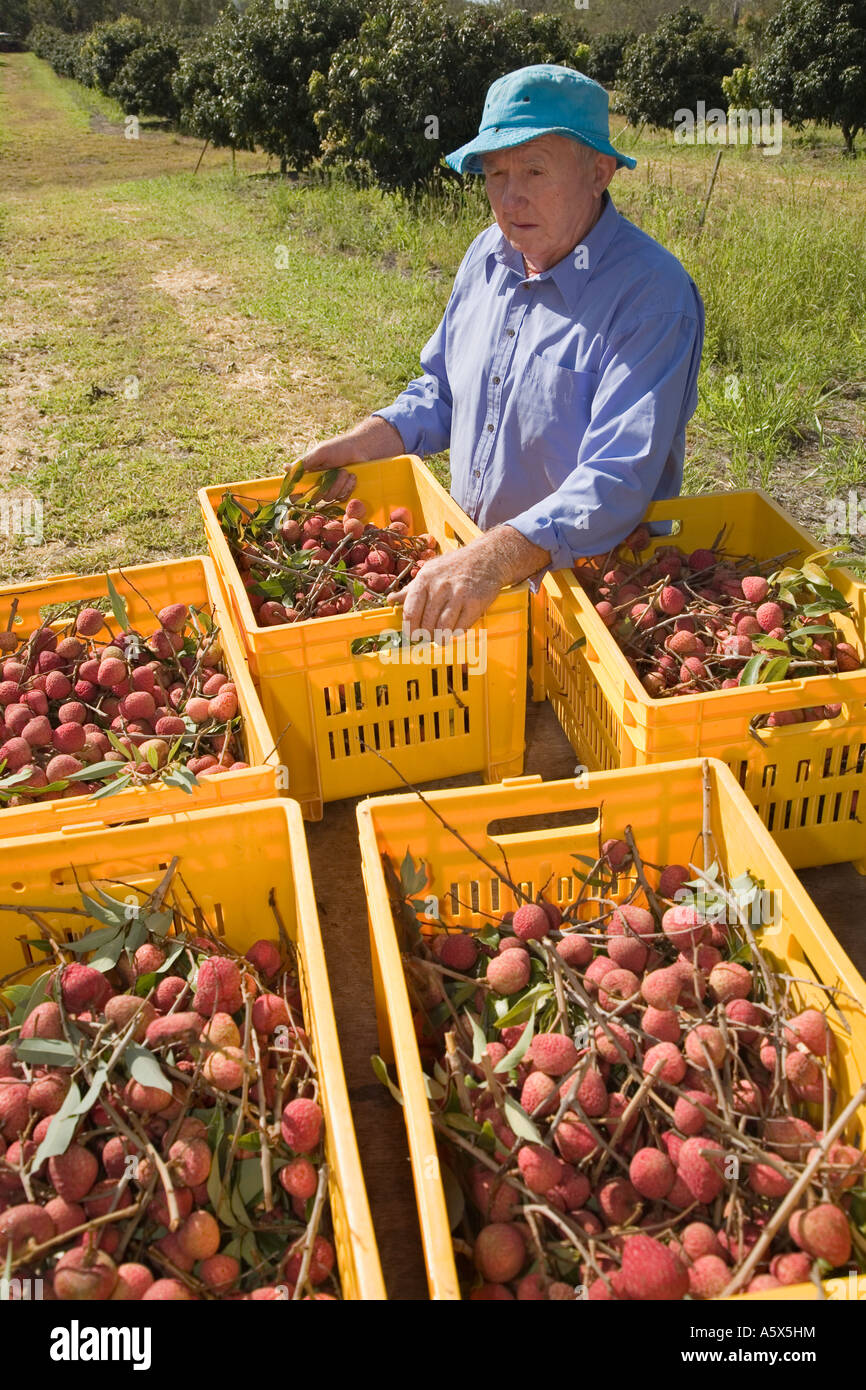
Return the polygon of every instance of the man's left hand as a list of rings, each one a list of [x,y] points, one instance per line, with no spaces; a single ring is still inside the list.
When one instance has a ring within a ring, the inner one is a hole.
[[[519,582],[544,567],[550,561],[549,553],[534,545],[513,528],[503,524],[458,550],[429,560],[403,592],[403,623],[412,632],[420,631],[432,635],[437,631],[455,634],[467,630],[482,616],[504,587]]]

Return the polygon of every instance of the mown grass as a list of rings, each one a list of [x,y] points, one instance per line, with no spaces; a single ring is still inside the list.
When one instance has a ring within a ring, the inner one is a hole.
[[[0,100],[0,140],[41,162],[41,187],[28,186],[29,166],[5,203],[3,249],[11,282],[10,327],[0,348],[0,386],[14,389],[21,362],[34,373],[20,447],[0,469],[0,489],[27,487],[46,501],[46,545],[8,546],[0,558],[7,576],[92,568],[202,549],[195,490],[205,482],[277,472],[285,460],[392,398],[418,369],[418,351],[438,321],[463,251],[490,216],[479,182],[410,199],[315,176],[290,184],[267,175],[265,156],[245,155],[234,178],[226,155],[193,178],[197,142],[151,131],[145,150],[89,126],[94,94],[60,80],[30,55],[15,55],[18,94]],[[612,190],[620,210],[679,255],[700,287],[708,313],[699,407],[689,431],[686,489],[763,484],[820,532],[827,497],[866,484],[866,242],[866,160],[842,160],[828,135],[814,151],[787,141],[778,159],[750,149],[726,149],[702,234],[697,225],[715,150],[677,147],[646,131],[634,148],[639,169],[617,175]],[[205,279],[191,288],[180,282],[187,271]]]

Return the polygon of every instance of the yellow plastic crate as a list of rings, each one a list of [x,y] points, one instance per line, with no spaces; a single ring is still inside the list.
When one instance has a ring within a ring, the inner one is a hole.
[[[450,826],[493,865],[508,863],[509,875],[532,898],[543,886],[546,898],[565,909],[582,886],[574,875],[574,854],[596,857],[602,808],[605,839],[631,825],[641,856],[655,863],[694,863],[696,833],[702,825],[703,761],[694,760],[591,775],[588,787],[579,791],[571,780],[542,783],[538,777],[511,778],[501,786],[430,792],[426,797]],[[395,1062],[401,1089],[431,1298],[458,1299],[460,1295],[433,1128],[429,1115],[418,1048],[381,856],[398,866],[407,852],[427,864],[429,881],[423,892],[437,895],[440,920],[449,928],[474,929],[518,905],[511,894],[441,823],[419,799],[409,794],[365,800],[357,809],[370,927],[380,1045],[384,1059]],[[723,868],[732,879],[748,871],[780,894],[781,919],[757,934],[773,964],[800,979],[839,987],[853,997],[841,1007],[850,1031],[835,1025],[838,1105],[840,1110],[858,1089],[866,1070],[866,986],[727,769],[719,760],[708,760],[714,850]],[[825,1005],[827,995],[811,983],[792,987],[799,1007]],[[574,813],[574,823],[554,829],[532,827],[556,813]],[[813,1286],[800,1284],[774,1294],[791,1299],[813,1297]],[[849,1126],[851,1138],[866,1129],[866,1106]],[[616,896],[626,897],[629,885],[622,880]]]
[[[401,627],[399,606],[269,627],[259,626],[216,515],[225,492],[262,503],[275,499],[283,477],[206,487],[199,494],[209,548],[234,616],[282,763],[288,768],[289,790],[308,819],[320,819],[324,802],[404,785],[401,777],[417,783],[473,772],[492,782],[523,771],[528,615],[526,584],[500,594],[474,629],[479,647],[444,648],[437,663],[408,665],[384,662],[379,655],[353,656],[351,642]],[[352,465],[359,478],[355,494],[367,504],[369,521],[387,526],[389,507],[399,504],[411,509],[417,530],[433,533],[445,553],[477,537],[480,532],[415,455]],[[486,650],[486,673],[472,655]]]
[[[191,793],[159,783],[152,787],[131,787],[107,799],[84,796],[57,798],[25,806],[0,808],[0,842],[6,836],[47,833],[75,823],[110,824],[209,805],[223,805],[273,797],[279,793],[278,760],[267,722],[210,559],[200,556],[110,571],[112,581],[126,605],[130,623],[149,632],[155,625],[154,612],[171,603],[182,602],[202,608],[213,606],[224,655],[224,666],[236,686],[246,758],[251,767],[213,777],[203,777]],[[89,576],[68,575],[0,589],[0,615],[4,626],[13,600],[19,600],[13,632],[27,635],[43,623],[41,614],[50,607],[106,597],[108,590],[105,574]]]
[[[268,902],[271,889],[289,937],[296,943],[304,1017],[316,1061],[325,1121],[325,1154],[330,1170],[329,1198],[335,1248],[343,1295],[347,1299],[382,1299],[386,1297],[350,1110],[301,816],[296,803],[284,798],[158,817],[135,825],[99,830],[84,826],[59,825],[53,832],[5,842],[0,860],[0,930],[0,974],[4,975],[34,961],[32,976],[45,969],[45,959],[22,943],[35,932],[20,912],[32,904],[62,940],[71,939],[68,916],[59,914],[61,908],[80,907],[79,885],[108,878],[120,881],[112,895],[122,897],[129,888],[152,892],[175,855],[180,861],[174,882],[180,904],[191,915],[190,894],[213,929],[241,953],[259,938],[278,940],[278,925]],[[77,936],[89,928],[83,918]]]
[[[639,766],[698,756],[717,757],[728,765],[792,866],[805,867],[851,860],[866,873],[866,841],[861,820],[866,811],[866,670],[664,699],[651,697],[594,608],[589,595],[570,570],[548,574],[532,603],[532,696],[548,699],[580,760],[590,771]],[[821,546],[765,493],[749,491],[673,499],[652,504],[644,520],[679,522],[678,533],[653,538],[650,551],[673,542],[686,552],[710,546],[724,523],[726,549],[762,558],[796,549],[803,558]],[[834,569],[830,576],[855,610],[855,620],[839,620],[844,636],[863,656],[866,631],[866,587],[844,569]],[[757,714],[826,704],[843,706],[837,719],[749,732],[749,721]],[[580,638],[584,644],[568,650]]]

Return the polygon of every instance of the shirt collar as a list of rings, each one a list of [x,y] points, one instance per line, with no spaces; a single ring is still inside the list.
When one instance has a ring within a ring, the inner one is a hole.
[[[612,201],[609,192],[605,189],[601,216],[586,237],[570,253],[554,266],[531,279],[536,280],[553,279],[570,310],[576,310],[582,291],[617,232],[621,218]],[[517,274],[522,281],[526,279],[522,256],[500,232],[499,241],[491,253],[499,263]]]

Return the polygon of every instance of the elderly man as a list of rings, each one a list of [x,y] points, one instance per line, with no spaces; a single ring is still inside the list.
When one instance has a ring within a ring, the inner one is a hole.
[[[704,321],[702,300],[680,261],[617,212],[606,189],[618,167],[636,164],[610,144],[607,93],[598,84],[564,65],[536,65],[505,75],[489,88],[478,137],[446,157],[456,172],[482,172],[495,222],[472,242],[459,268],[443,318],[421,354],[422,372],[391,405],[304,456],[308,469],[333,468],[407,451],[427,456],[450,446],[451,493],[486,534],[463,548],[430,561],[404,592],[404,621],[411,630],[460,631],[477,620],[503,587],[529,578],[534,587],[546,570],[572,567],[578,557],[603,553],[634,530],[652,499],[676,496],[681,488],[686,425],[695,408]]]

